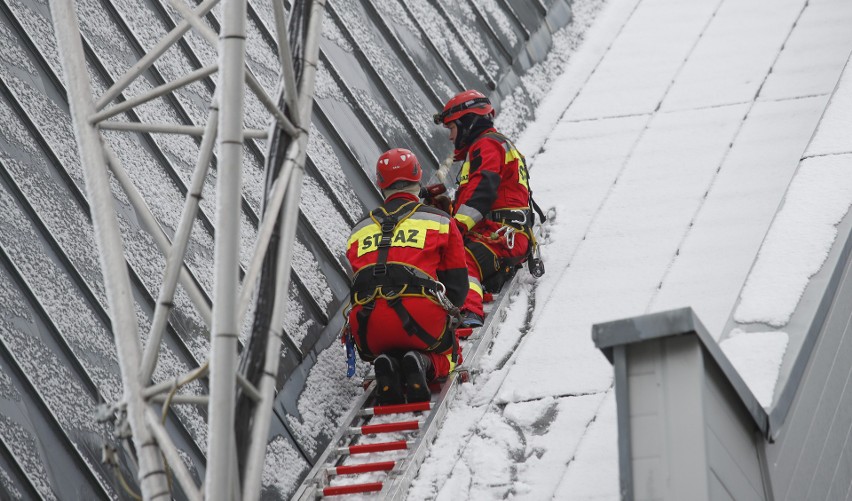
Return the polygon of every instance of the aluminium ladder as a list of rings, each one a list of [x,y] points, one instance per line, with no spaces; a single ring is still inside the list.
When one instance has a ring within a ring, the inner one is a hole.
[[[379,499],[399,500],[404,498],[445,418],[451,401],[459,389],[460,384],[470,379],[470,369],[487,350],[494,335],[496,313],[505,309],[515,286],[509,285],[486,306],[486,320],[483,327],[462,332],[470,337],[462,338],[463,361],[442,384],[433,386],[433,394],[429,402],[379,406],[374,405],[375,380],[365,379],[365,391],[353,404],[352,408],[342,421],[342,425],[292,498],[299,501],[315,500],[326,497],[373,493]]]

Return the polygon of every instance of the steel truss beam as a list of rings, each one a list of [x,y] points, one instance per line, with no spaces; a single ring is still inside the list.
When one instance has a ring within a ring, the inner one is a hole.
[[[324,0],[295,0],[287,20],[280,0],[273,2],[280,67],[277,100],[267,94],[246,65],[246,0],[223,0],[221,33],[216,33],[201,20],[220,0],[205,0],[192,10],[181,0],[168,1],[184,18],[102,95],[94,97],[73,0],[49,0],[67,84],[68,95],[102,267],[124,390],[123,400],[108,407],[117,428],[129,428],[137,456],[137,481],[144,499],[170,498],[170,474],[189,499],[259,499],[281,347],[282,328],[311,114]],[[169,239],[101,131],[122,131],[132,134],[170,133],[201,137],[199,152],[178,227]],[[110,183],[110,173],[121,187],[139,219],[166,258],[163,280],[145,346],[141,342],[123,242]],[[209,329],[212,344],[209,359],[198,368],[174,380],[156,384],[152,382],[178,282],[184,288]],[[239,281],[239,235],[243,154],[245,138],[267,139],[267,191],[254,254],[242,285]],[[109,120],[156,98],[169,95],[215,73],[219,75],[205,124],[147,123]],[[216,150],[218,154],[214,264],[214,300],[212,307],[184,261],[190,235],[198,214],[201,192]],[[192,28],[219,51],[218,63],[200,68],[134,97],[126,98],[121,94]],[[207,464],[203,486],[196,485],[164,423],[170,405],[208,405]],[[246,352],[260,360],[259,371],[243,373],[237,351],[240,328],[259,279],[269,308],[256,308],[266,329],[254,329]],[[269,112],[269,130],[245,128],[244,103],[247,87]],[[209,376],[209,395],[176,394],[179,388]],[[241,419],[235,418],[237,403],[249,413]],[[237,437],[245,440],[237,448]]]

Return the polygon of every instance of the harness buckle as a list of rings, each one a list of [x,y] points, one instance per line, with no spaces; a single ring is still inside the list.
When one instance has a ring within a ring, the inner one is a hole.
[[[521,219],[518,223],[522,226],[526,226],[530,223],[528,220],[528,216],[529,212],[528,210],[516,209],[512,209],[510,212],[520,215]]]
[[[373,268],[372,272],[373,276],[375,276],[386,275],[388,269],[387,264],[383,263],[377,263]]]
[[[529,209],[500,209],[492,211],[489,215],[491,220],[505,224],[517,225],[523,227],[531,226],[532,222]]]

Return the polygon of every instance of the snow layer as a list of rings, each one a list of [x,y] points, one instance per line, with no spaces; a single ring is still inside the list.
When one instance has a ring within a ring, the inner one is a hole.
[[[541,103],[552,87],[557,78],[561,76],[578,48],[584,41],[589,33],[589,29],[605,4],[599,0],[574,0],[571,7],[573,17],[570,24],[553,34],[552,47],[545,60],[531,67],[521,78],[521,86],[516,87],[510,95],[505,96],[497,111],[498,115],[495,122],[497,128],[509,137],[516,137],[528,127],[527,119],[531,114],[527,106],[528,98],[531,98],[533,103]],[[549,113],[550,107],[540,106],[534,112],[535,119],[534,124],[542,122],[541,115]]]
[[[594,323],[693,304],[719,337],[739,291],[813,131],[852,44],[852,34],[833,29],[822,2],[756,0],[705,2],[661,0],[611,0],[602,10],[577,54],[570,54],[564,74],[559,77],[518,144],[531,160],[531,182],[537,202],[550,213],[542,250],[548,273],[533,283],[527,277],[496,337],[492,356],[481,361],[479,380],[463,388],[409,494],[410,499],[445,499],[452,493],[477,499],[619,499],[616,430],[611,366],[593,345],[589,331]],[[732,335],[723,347],[763,405],[769,405],[788,339],[784,332]],[[846,213],[850,182],[840,164],[845,154],[833,160],[811,158],[799,170],[825,168],[810,175],[814,190],[798,197],[815,206],[810,219],[796,225],[818,227],[818,248],[827,249],[833,237],[828,230]],[[558,431],[552,425],[540,439],[535,430],[550,411],[557,423],[571,405],[577,421]],[[795,70],[816,59],[820,67],[807,85]],[[845,20],[848,2],[825,0]],[[778,257],[773,275],[794,265]],[[769,287],[763,295],[768,303],[780,293]],[[829,184],[836,195],[822,196]],[[785,256],[794,260],[798,244]]]
[[[336,432],[338,420],[347,413],[351,403],[362,389],[354,383],[355,379],[346,379],[346,360],[343,344],[333,343],[331,347],[321,352],[307,380],[298,404],[300,416],[285,416],[294,434],[307,454],[312,455],[319,453],[318,444],[322,442],[322,437],[328,438]],[[363,378],[366,374],[367,366],[359,362],[358,377]],[[329,402],[336,402],[340,405],[330,405]]]
[[[279,436],[273,439],[268,445],[262,477],[263,492],[262,499],[285,499],[292,495],[295,490],[298,475],[302,470],[295,465],[306,467],[304,460],[298,451],[285,439]]]
[[[654,300],[653,309],[659,311],[687,306],[691,306],[714,338],[720,338],[742,287],[743,278],[748,272],[765,233],[757,225],[769,225],[798,164],[798,160],[826,100],[824,96],[792,100],[757,102],[751,109],[737,136],[737,140],[726,157],[701,209],[696,216],[689,235],[680,246],[678,257],[664,278],[664,285]]]
[[[848,66],[842,77],[816,132],[813,139],[807,148],[806,156],[815,156],[842,153],[852,153],[852,116],[849,112],[852,107],[852,67]]]
[[[768,409],[771,405],[780,367],[789,339],[787,333],[778,331],[758,332],[746,332],[735,328],[725,340],[720,343],[721,348],[762,406]]]
[[[852,155],[835,155],[804,160],[788,191],[784,204],[770,230],[742,292],[742,299],[735,313],[735,320],[742,323],[764,323],[774,327],[784,326],[789,320],[810,278],[820,269],[837,235],[836,226],[846,214],[852,202]]]
[[[799,157],[845,51],[851,9],[837,1],[759,0],[706,2],[674,0],[611,0],[602,12],[600,0],[576,0],[573,25],[554,36],[554,52],[522,81],[535,100],[546,94],[557,75],[561,75],[518,144],[532,162],[536,198],[552,216],[542,238],[548,274],[536,283],[525,278],[474,383],[464,387],[411,492],[410,498],[529,499],[617,498],[615,410],[609,365],[592,345],[589,334],[592,323],[712,298],[706,310],[714,323],[728,312],[732,295],[747,271],[749,261]],[[849,125],[848,113],[827,113],[824,128],[814,141],[775,224],[779,237],[766,243],[760,257],[769,264],[763,278],[755,265],[752,312],[746,298],[739,307],[750,314],[771,302],[777,309],[757,314],[777,321],[790,311],[833,240],[832,230],[852,202],[848,155],[823,156],[851,150],[848,135],[833,132]],[[308,381],[293,428],[312,453],[316,434],[328,435],[358,390],[344,381],[340,346],[324,351]],[[722,345],[764,405],[768,405],[786,343],[786,333],[735,333]],[[352,26],[361,11],[338,1],[347,35],[328,19],[326,37],[338,50],[353,51],[350,39],[375,61],[385,59],[381,42]],[[450,11],[454,24],[471,20],[470,5],[444,1],[394,3],[392,7],[408,9],[427,30],[449,30],[438,9]],[[34,69],[10,42],[2,56],[4,77],[14,93],[26,95]],[[331,299],[330,290],[307,248],[299,243],[294,262],[307,287],[325,308]],[[152,246],[146,235],[134,235],[130,257],[149,289],[156,289],[161,261],[145,258]],[[108,41],[130,36],[103,18],[95,1],[82,2],[87,36]],[[263,26],[249,25],[250,63],[266,87],[273,56],[261,43]],[[185,179],[194,145],[157,137],[156,143]],[[164,202],[157,216],[174,226],[176,188],[162,178],[144,188]],[[338,212],[326,220],[308,209],[305,216],[318,222],[328,248],[338,248],[346,217]],[[347,196],[349,186],[312,180],[306,194],[328,205]],[[498,125],[513,136],[521,132],[520,96],[506,97]],[[385,130],[398,122],[362,88],[353,96]],[[51,359],[40,344],[4,333],[3,341],[31,357],[28,364]],[[457,42],[438,46],[442,56],[472,73],[480,71]],[[209,283],[210,238],[199,232],[195,262],[202,282]],[[179,100],[193,121],[201,115],[207,94],[201,84]],[[246,181],[249,204],[257,211],[262,184],[258,163],[251,162]],[[298,456],[281,440],[270,443],[270,468],[279,469]],[[312,323],[295,307],[288,312],[287,329],[299,343]],[[144,46],[163,28],[133,17],[129,27]],[[8,249],[27,267],[44,260],[43,251],[12,244]],[[323,66],[317,96],[347,100]],[[178,121],[176,111],[154,103],[139,109],[143,117]],[[68,317],[42,282],[33,285],[53,317]],[[32,230],[13,220],[12,198],[5,195],[4,229],[12,234]],[[104,62],[113,73],[126,67],[128,56],[124,42]],[[57,154],[75,179],[81,179],[75,153],[58,146]],[[45,22],[11,1],[31,31],[44,31]],[[68,144],[68,129],[43,120],[40,129]],[[413,91],[390,68],[377,65],[406,97]],[[197,38],[190,45],[201,61],[212,62],[216,56]],[[293,479],[277,478],[266,470],[265,485],[278,492]],[[489,71],[494,72],[477,37],[467,41]],[[148,155],[125,159],[137,172],[152,166]],[[809,227],[794,239],[782,231],[786,224]],[[82,349],[99,349],[100,338],[74,340]],[[53,397],[54,388],[43,387],[53,410],[68,404]],[[760,287],[760,279],[791,275],[785,283]],[[244,217],[243,242],[254,242],[255,231]],[[186,419],[200,444],[206,443],[195,418]],[[159,379],[184,368],[167,353],[169,371]],[[90,314],[64,322],[96,325]],[[257,115],[258,102],[248,100],[249,122]],[[55,46],[42,48],[56,69]],[[107,381],[114,376],[94,367],[93,376]],[[324,159],[328,149],[314,144],[312,154]],[[333,163],[319,168],[327,176],[340,168]],[[12,425],[2,427],[4,437],[20,434]],[[120,11],[136,11],[131,1],[121,1]],[[842,92],[834,100],[849,105],[850,93]],[[166,57],[190,65],[177,50]],[[350,218],[361,207],[343,203]],[[80,242],[59,242],[73,253]],[[765,345],[760,361],[747,358]],[[129,94],[148,90],[147,84],[137,84]],[[806,42],[816,38],[822,45],[813,51]],[[330,399],[341,405],[319,406],[316,402]],[[490,12],[492,1],[478,0],[478,4]],[[128,151],[139,151],[138,145],[119,143]],[[51,115],[49,110],[32,110],[42,118]],[[79,415],[64,416],[72,427]],[[207,346],[191,345],[198,354]]]

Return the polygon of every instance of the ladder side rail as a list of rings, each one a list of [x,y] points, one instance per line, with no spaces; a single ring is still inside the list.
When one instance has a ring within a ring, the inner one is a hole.
[[[349,423],[351,423],[360,416],[361,411],[364,407],[366,403],[372,395],[376,385],[375,380],[369,384],[367,389],[353,403],[348,414],[341,421],[343,424],[338,430],[329,442],[328,446],[318,458],[313,467],[306,476],[299,488],[291,498],[294,501],[306,501],[316,499],[317,486],[316,481],[326,474],[326,466],[331,456],[337,453],[337,449],[339,442],[347,436]]]
[[[440,426],[446,417],[449,407],[449,403],[459,390],[459,386],[462,382],[459,371],[455,371],[450,375],[422,427],[422,431],[415,443],[402,468],[386,482],[381,495],[383,499],[401,500],[405,498],[410,484],[417,475],[421,464],[425,459],[433,441],[437,434]],[[480,329],[478,333],[470,338],[464,348],[463,364],[469,367],[473,367],[488,349],[494,336],[494,319],[497,314],[508,306],[509,301],[514,292],[516,280],[512,280],[511,285],[501,293],[495,306],[492,310],[484,327]]]
[[[415,442],[411,452],[405,460],[404,466],[399,470],[399,474],[389,479],[381,493],[382,499],[402,500],[406,496],[409,486],[418,473],[420,466],[425,459],[432,442],[437,435],[438,429],[446,417],[448,410],[448,403],[458,391],[458,386],[462,383],[460,371],[456,370],[452,373],[443,387],[433,407],[433,411],[429,414],[422,427],[422,432]],[[503,289],[487,316],[485,324],[477,333],[469,338],[463,350],[463,365],[474,368],[479,360],[488,350],[495,334],[495,318],[508,307],[511,298],[517,288],[518,280],[517,273],[508,286]],[[536,237],[541,238],[541,227],[537,227]]]
[[[449,404],[454,396],[458,393],[461,382],[459,372],[453,372],[444,385],[433,408],[428,414],[422,427],[422,431],[418,436],[405,459],[402,468],[392,471],[382,490],[381,499],[404,499],[411,483],[418,473],[420,466],[425,459],[433,441],[439,430],[439,426],[444,420],[449,409]]]

